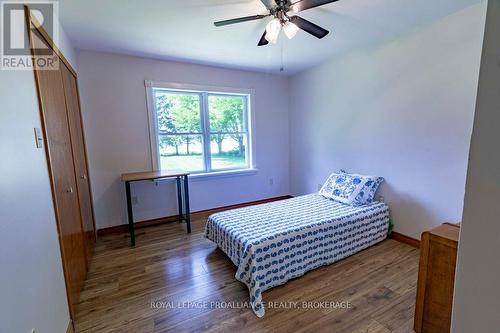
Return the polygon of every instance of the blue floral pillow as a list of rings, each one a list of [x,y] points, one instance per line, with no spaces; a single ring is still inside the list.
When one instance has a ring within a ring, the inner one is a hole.
[[[383,182],[384,178],[380,177],[369,176],[354,174],[349,174],[342,171],[339,173],[335,173],[331,174],[319,192],[320,195],[348,205],[358,206],[372,203],[374,200],[375,194],[380,184]]]
[[[365,176],[366,180],[364,185],[361,191],[359,192],[354,204],[357,206],[366,204],[370,204],[374,202],[377,189],[384,180],[384,177],[379,177]]]

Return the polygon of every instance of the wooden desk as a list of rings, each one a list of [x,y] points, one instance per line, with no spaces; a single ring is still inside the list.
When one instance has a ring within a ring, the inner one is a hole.
[[[188,177],[189,173],[182,170],[162,170],[158,171],[140,172],[121,174],[121,181],[125,183],[126,190],[127,210],[128,214],[129,230],[131,238],[131,242],[132,246],[135,246],[135,235],[132,204],[130,187],[130,183],[138,181],[152,180],[152,181],[172,178],[176,178],[179,220],[181,221],[185,220],[187,225],[187,232],[191,233],[189,200]],[[185,213],[183,215],[183,205],[185,209]],[[182,194],[183,191],[184,197]]]

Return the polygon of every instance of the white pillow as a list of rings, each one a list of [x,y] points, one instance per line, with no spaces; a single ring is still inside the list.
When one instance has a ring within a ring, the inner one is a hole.
[[[383,182],[384,178],[379,177],[355,174],[350,174],[343,172],[339,173],[332,173],[327,180],[319,192],[319,194],[327,198],[350,205],[358,206],[372,203],[374,199],[377,188]]]

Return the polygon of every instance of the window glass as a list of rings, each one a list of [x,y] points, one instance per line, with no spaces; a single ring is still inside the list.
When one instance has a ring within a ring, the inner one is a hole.
[[[247,138],[245,113],[247,96],[215,95],[208,95],[208,101],[210,128],[211,156],[211,165],[213,170],[243,168],[248,165],[246,152]]]
[[[161,170],[180,169],[196,173],[208,173],[213,171],[246,169],[250,167],[248,119],[248,95],[225,94],[206,92],[195,92],[153,88],[152,95],[154,99],[157,143],[158,166]]]
[[[201,121],[200,95],[196,94],[174,93],[162,91],[156,91],[155,96],[159,151],[161,169],[180,169],[188,171],[201,171],[205,170],[203,152],[203,141]]]

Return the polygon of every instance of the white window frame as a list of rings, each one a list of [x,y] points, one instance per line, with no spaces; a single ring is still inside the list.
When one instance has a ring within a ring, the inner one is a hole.
[[[207,176],[226,176],[246,174],[252,174],[257,172],[255,150],[254,119],[253,105],[254,107],[254,90],[252,89],[209,86],[196,85],[180,83],[146,80],[145,82],[150,136],[151,154],[153,170],[159,170],[161,165],[160,160],[158,136],[158,124],[157,119],[156,104],[154,100],[154,89],[163,89],[174,92],[185,93],[194,93],[200,95],[200,110],[202,133],[197,133],[192,135],[201,135],[203,144],[204,167],[205,171],[193,172],[193,177],[200,178]],[[248,146],[245,152],[246,156],[247,166],[240,168],[217,169],[213,170],[210,166],[211,155],[210,144],[205,144],[205,142],[210,142],[210,129],[208,109],[208,95],[237,95],[246,96],[247,104],[244,116],[247,130],[247,142]]]

